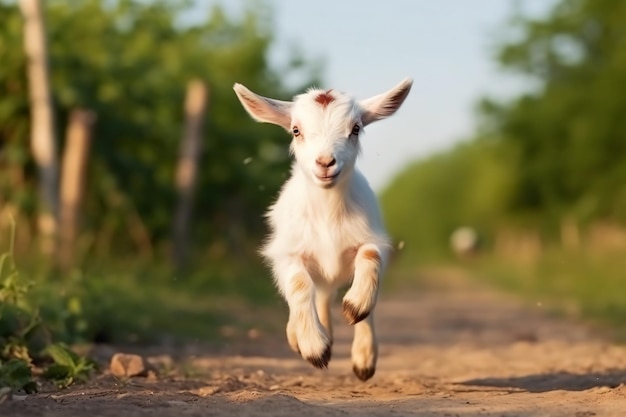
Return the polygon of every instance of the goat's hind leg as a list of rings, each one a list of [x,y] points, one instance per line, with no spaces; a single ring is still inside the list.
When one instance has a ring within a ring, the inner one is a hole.
[[[377,299],[383,262],[382,253],[375,244],[365,244],[358,249],[354,262],[354,277],[350,288],[343,299],[343,313],[347,321],[354,326],[354,338],[351,352],[353,364],[353,371],[358,378],[364,381],[372,377],[375,372],[378,353],[378,348],[374,326],[373,312]]]
[[[289,268],[280,275],[277,275],[277,283],[289,306],[289,320],[286,328],[287,338],[291,348],[297,352],[314,366],[318,368],[327,368],[331,354],[331,338],[320,321],[315,307],[315,289],[312,279],[303,267],[299,268]]]
[[[378,352],[378,346],[374,326],[374,314],[372,310],[367,318],[361,321],[354,326],[354,338],[351,351],[353,366],[353,371],[358,378],[363,381],[367,380],[374,375],[376,367]]]

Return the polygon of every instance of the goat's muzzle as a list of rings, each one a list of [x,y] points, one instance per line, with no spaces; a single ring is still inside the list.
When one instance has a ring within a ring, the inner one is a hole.
[[[328,188],[332,186],[336,183],[337,179],[341,172],[341,170],[334,171],[326,169],[322,172],[315,172],[314,174],[322,187]]]

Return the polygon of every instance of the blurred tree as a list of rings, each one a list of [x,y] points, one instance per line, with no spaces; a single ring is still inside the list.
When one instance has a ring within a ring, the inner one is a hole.
[[[66,270],[73,266],[80,228],[81,211],[83,203],[87,170],[93,127],[97,117],[94,113],[84,109],[75,109],[71,112],[67,130],[65,148],[62,160],[62,172],[59,196],[58,236],[56,253],[57,257],[56,261],[58,266]]]
[[[482,120],[472,140],[449,151],[415,163],[400,174],[383,193],[382,201],[392,235],[405,241],[407,250],[413,247],[420,251],[443,250],[453,228],[466,224],[479,228],[480,232],[495,233],[498,228],[529,228],[542,231],[544,236],[559,237],[559,233],[575,237],[562,240],[576,241],[579,223],[600,221],[619,222],[626,226],[626,122],[626,96],[619,88],[626,83],[626,3],[607,0],[561,0],[545,18],[529,18],[515,13],[504,40],[497,48],[497,57],[502,67],[532,81],[530,92],[503,103],[487,98],[479,102],[478,115]]]
[[[50,0],[46,2],[52,87],[58,131],[64,131],[71,108],[89,108],[97,114],[98,122],[93,134],[92,157],[89,167],[83,221],[91,237],[88,246],[94,251],[127,253],[129,249],[150,253],[154,245],[168,243],[175,200],[174,179],[181,132],[184,121],[183,103],[187,81],[197,78],[211,86],[212,104],[203,132],[208,132],[200,167],[193,232],[193,238],[206,242],[242,242],[251,233],[257,233],[262,226],[261,210],[271,201],[288,168],[287,136],[272,127],[251,123],[236,101],[232,88],[233,82],[240,81],[267,95],[288,98],[319,78],[319,66],[309,61],[296,61],[283,68],[272,68],[266,59],[273,40],[271,14],[262,4],[238,20],[228,18],[220,7],[214,7],[200,23],[188,23],[182,17],[188,1],[88,0],[77,2]],[[14,4],[0,2],[0,62],[0,137],[2,145],[0,156],[0,201],[13,205],[30,218],[36,206],[33,197],[35,179],[25,137],[30,122],[24,76],[25,60],[21,45],[21,20]],[[301,86],[288,86],[283,80],[295,75],[305,83]]]
[[[514,40],[507,42],[499,48],[498,58],[504,68],[524,75],[538,82],[539,88],[506,104],[486,100],[483,104],[484,113],[495,130],[505,141],[519,150],[518,170],[519,176],[513,202],[514,208],[521,212],[540,214],[549,213],[554,221],[566,216],[583,220],[606,218],[626,223],[626,166],[623,162],[623,156],[626,152],[626,124],[623,116],[626,111],[626,96],[618,88],[626,83],[626,3],[607,0],[567,0],[558,3],[546,19],[530,19],[516,14],[513,20]]]

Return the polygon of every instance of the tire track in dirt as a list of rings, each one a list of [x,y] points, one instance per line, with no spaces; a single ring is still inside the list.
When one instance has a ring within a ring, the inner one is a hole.
[[[429,286],[383,295],[377,309],[376,323],[381,346],[377,375],[363,384],[351,374],[350,352],[351,329],[341,321],[339,311],[335,311],[336,342],[329,370],[319,372],[289,351],[282,331],[255,339],[235,340],[220,349],[189,347],[179,367],[187,371],[187,377],[173,375],[152,380],[119,381],[105,374],[84,385],[62,391],[46,392],[0,405],[0,415],[15,416],[163,416],[338,416],[351,415],[374,416],[556,416],[626,416],[626,348],[612,343],[599,332],[579,324],[550,316],[545,307],[524,305],[514,298],[476,285],[454,271],[432,273]]]

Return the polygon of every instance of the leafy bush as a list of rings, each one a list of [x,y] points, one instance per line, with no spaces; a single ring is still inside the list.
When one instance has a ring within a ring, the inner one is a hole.
[[[77,355],[61,344],[52,344],[55,335],[42,317],[39,305],[33,301],[34,282],[23,278],[16,267],[13,255],[13,245],[15,233],[14,223],[11,229],[10,249],[0,257],[0,386],[30,392],[36,391],[37,387],[32,374],[32,368],[40,366],[44,368],[43,376],[61,386],[67,386],[76,381],[85,379],[94,367],[94,363],[86,358]]]

